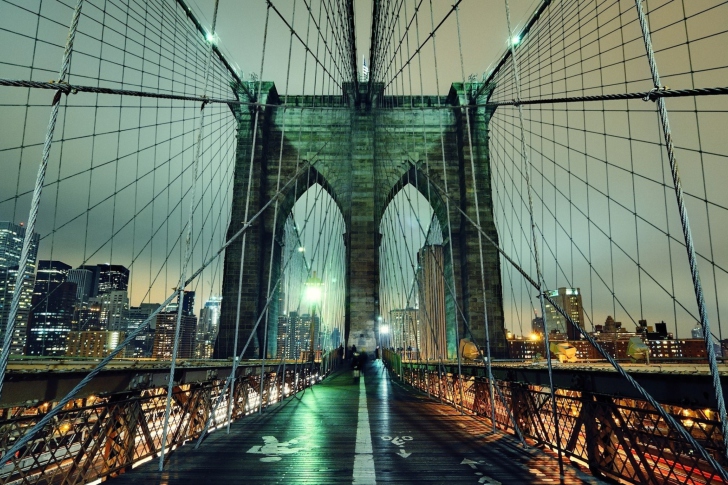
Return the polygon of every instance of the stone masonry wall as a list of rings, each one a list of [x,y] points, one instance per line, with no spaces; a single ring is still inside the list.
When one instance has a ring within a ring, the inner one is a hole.
[[[245,262],[243,270],[238,352],[242,349],[265,306],[267,298],[269,270],[275,284],[280,274],[279,259],[283,225],[296,200],[313,184],[320,183],[334,199],[346,222],[347,294],[345,343],[372,351],[377,341],[375,321],[378,314],[380,221],[388,202],[408,183],[414,185],[431,203],[443,229],[445,271],[450,290],[446,292],[449,355],[453,358],[456,348],[455,321],[461,337],[466,335],[459,307],[477,338],[482,341],[485,319],[480,273],[480,257],[477,232],[460,214],[458,206],[475,220],[470,154],[465,116],[457,109],[436,109],[437,97],[396,99],[424,109],[394,110],[385,107],[395,103],[382,97],[380,107],[367,105],[314,109],[267,108],[260,112],[255,148],[251,145],[255,112],[245,107],[235,109],[239,123],[233,209],[228,238],[242,227],[251,155],[253,150],[253,175],[249,218],[276,194],[280,161],[280,185],[291,179],[305,159],[313,161],[313,168],[305,170],[278,200],[278,218],[272,205],[246,235]],[[232,357],[242,243],[239,238],[226,252],[220,332],[215,349],[216,358]],[[470,121],[482,224],[486,232],[497,242],[490,202],[490,177],[487,148],[487,112],[477,112]],[[486,295],[493,355],[505,356],[499,259],[497,253],[485,243],[484,250],[486,273]],[[262,356],[265,323],[262,319],[245,357]],[[277,307],[272,305],[268,315],[268,355],[272,354],[277,333]],[[282,103],[273,83],[263,83],[262,100],[268,104]],[[462,86],[454,85],[448,98],[439,101],[455,106],[464,101]],[[448,214],[446,200],[438,191],[445,188],[445,174],[450,198],[449,218],[452,231],[452,267],[448,241]],[[288,106],[313,106],[313,98],[300,96],[287,99]],[[271,240],[275,258],[273,269],[269,269]],[[324,100],[324,106],[331,106],[343,98]]]

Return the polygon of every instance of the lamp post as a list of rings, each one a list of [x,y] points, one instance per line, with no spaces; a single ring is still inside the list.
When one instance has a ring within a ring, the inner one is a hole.
[[[383,342],[381,328],[383,319],[381,315],[377,315],[377,327],[378,345],[381,351],[382,348],[383,350]]]
[[[315,317],[316,305],[321,301],[323,282],[316,276],[316,272],[314,271],[312,276],[305,282],[305,300],[311,305],[310,326],[309,330],[310,344],[309,350],[310,352],[310,362],[314,363],[314,348],[315,326]]]
[[[380,339],[380,345],[381,349],[387,348],[390,346],[389,337],[389,325],[385,323],[380,323],[379,327]]]

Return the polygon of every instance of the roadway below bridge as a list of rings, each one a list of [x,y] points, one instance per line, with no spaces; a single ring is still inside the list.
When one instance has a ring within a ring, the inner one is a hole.
[[[467,484],[527,484],[560,483],[558,464],[554,456],[533,448],[524,449],[515,438],[501,434],[492,435],[487,422],[460,413],[452,407],[442,404],[392,378],[380,361],[373,361],[357,379],[350,369],[339,371],[304,393],[232,424],[230,435],[221,429],[210,435],[197,451],[190,444],[174,451],[163,472],[159,473],[157,460],[152,460],[113,480],[117,484],[247,483],[276,484],[372,484],[379,483],[416,484],[428,483]],[[598,479],[566,465],[566,475],[561,483],[574,484],[598,484]]]

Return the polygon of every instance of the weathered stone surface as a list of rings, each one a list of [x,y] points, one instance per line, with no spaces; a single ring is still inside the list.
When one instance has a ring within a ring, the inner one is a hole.
[[[376,346],[375,321],[379,311],[379,262],[380,220],[389,202],[408,183],[416,187],[431,204],[439,220],[445,242],[444,269],[450,289],[446,295],[449,355],[454,356],[457,335],[466,337],[470,331],[482,342],[486,320],[482,302],[485,297],[493,354],[505,356],[499,255],[484,239],[482,247],[485,278],[485,293],[481,280],[481,250],[476,229],[460,214],[459,209],[476,221],[474,194],[478,193],[481,225],[492,240],[498,241],[492,214],[487,126],[490,113],[483,110],[472,111],[469,120],[457,106],[466,101],[462,84],[454,84],[447,98],[427,97],[377,97],[374,105],[344,97],[298,96],[286,99],[287,109],[270,107],[284,102],[272,83],[264,83],[260,100],[268,105],[256,114],[254,109],[243,107],[234,109],[239,123],[237,160],[233,192],[234,200],[228,238],[243,226],[251,159],[253,164],[248,218],[259,211],[276,193],[280,160],[281,185],[293,177],[305,159],[315,156],[313,168],[300,174],[295,184],[291,184],[278,201],[278,218],[271,206],[244,237],[231,245],[226,252],[220,332],[215,351],[216,358],[232,357],[239,293],[240,297],[240,321],[237,352],[241,352],[266,304],[269,272],[275,283],[280,273],[280,246],[285,218],[297,199],[312,185],[319,182],[335,200],[346,222],[346,344],[371,350]],[[245,357],[262,356],[266,327],[263,317]],[[268,354],[274,347],[278,309],[274,304],[268,310]],[[244,257],[244,270],[239,290],[240,264]],[[274,266],[269,270],[271,246],[274,252]],[[451,200],[447,199],[439,193],[446,188]],[[471,144],[475,178],[471,168]],[[452,235],[452,255],[449,247],[450,231]]]

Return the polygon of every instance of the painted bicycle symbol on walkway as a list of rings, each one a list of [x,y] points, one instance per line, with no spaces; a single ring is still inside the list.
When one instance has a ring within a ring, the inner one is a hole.
[[[403,458],[406,458],[412,454],[407,452],[406,452],[404,448],[405,443],[413,441],[413,437],[405,435],[401,436],[393,436],[385,435],[380,437],[382,440],[387,441],[396,446],[400,448],[399,452],[397,454]]]

